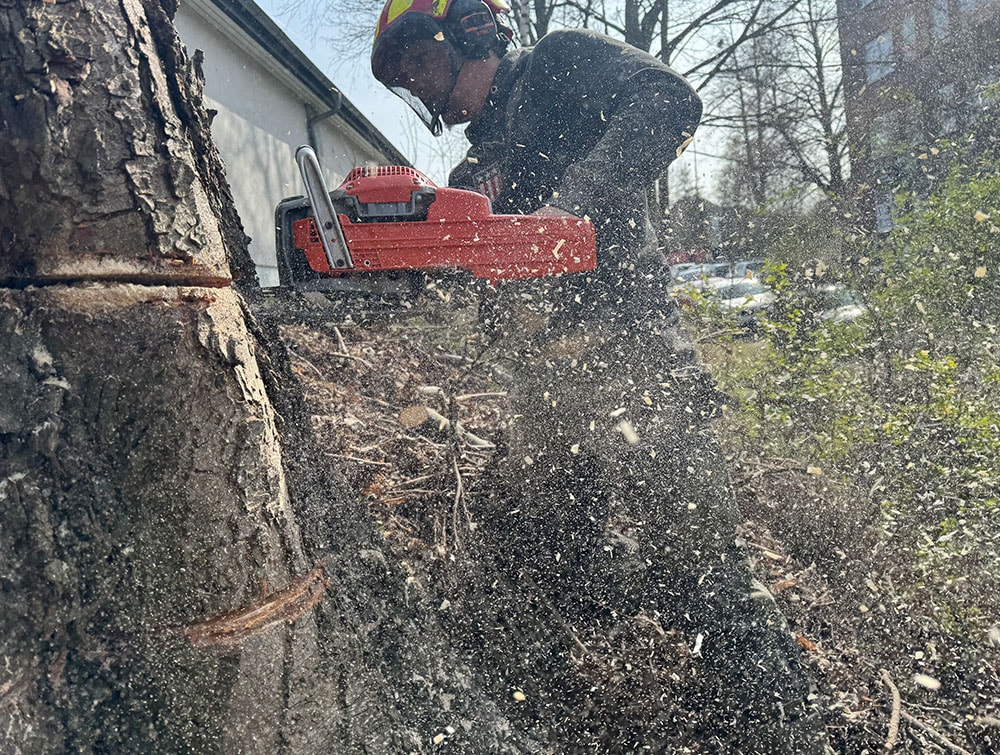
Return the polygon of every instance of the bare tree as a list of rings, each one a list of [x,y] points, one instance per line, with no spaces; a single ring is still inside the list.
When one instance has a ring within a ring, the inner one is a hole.
[[[800,11],[801,23],[781,31],[791,53],[792,70],[801,71],[801,76],[790,77],[785,94],[788,106],[776,120],[775,126],[794,158],[794,162],[803,178],[832,198],[844,197],[846,193],[845,169],[847,154],[846,123],[844,111],[836,8],[833,0],[805,0]]]
[[[788,0],[779,3],[772,0],[627,0],[616,2],[601,0],[513,0],[511,20],[520,45],[531,45],[554,28],[588,28],[617,37],[674,65],[696,81],[699,88],[704,88],[724,69],[740,46],[783,27],[788,17],[804,0]],[[378,8],[360,0],[285,0],[280,15],[303,14],[315,19],[314,32],[324,40],[335,55],[357,56],[368,53],[370,46]]]
[[[796,177],[790,173],[784,145],[771,119],[778,96],[780,69],[780,55],[770,39],[761,39],[735,55],[733,68],[725,73],[719,83],[727,85],[716,87],[724,93],[722,101],[731,107],[731,114],[714,118],[728,134],[726,152],[729,158],[728,167],[722,177],[722,191],[729,203],[758,210],[777,203],[795,184]]]
[[[845,196],[846,142],[835,8],[832,0],[803,0],[785,25],[733,54],[732,64],[722,72],[714,88],[720,109],[708,118],[709,125],[729,133],[728,152],[732,164],[727,177],[727,194],[757,208],[802,199],[809,188],[837,201]]]
[[[531,45],[554,28],[589,28],[617,37],[642,50],[649,51],[694,79],[701,90],[725,69],[741,46],[781,28],[803,0],[788,0],[779,3],[769,0],[628,0],[619,3],[602,0],[513,0],[511,19],[520,45]],[[281,7],[281,15],[303,14],[315,19],[314,32],[327,43],[332,53],[338,56],[359,56],[369,51],[378,8],[360,0],[287,0]]]

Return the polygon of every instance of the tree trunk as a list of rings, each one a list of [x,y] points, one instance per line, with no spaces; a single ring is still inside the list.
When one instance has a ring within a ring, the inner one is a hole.
[[[255,320],[230,280],[252,297],[255,280],[200,100],[200,84],[188,65],[164,7],[152,0],[37,2],[0,2],[0,287],[0,345],[6,358],[0,373],[0,571],[4,600],[0,623],[0,750],[16,752],[423,752],[445,738],[461,752],[529,752],[535,749],[475,687],[473,674],[450,649],[431,612],[406,601],[402,571],[386,558],[373,522],[360,505],[347,497],[313,441],[307,413],[272,324]]]
[[[303,715],[301,690],[311,684],[317,630],[309,610],[326,590],[325,577],[306,556],[287,492],[275,419],[230,277],[226,245],[188,137],[200,122],[191,120],[179,48],[161,8],[127,0],[119,8],[103,3],[4,3],[0,23],[4,48],[0,196],[2,349],[0,445],[4,462],[0,546],[4,592],[2,705],[4,749],[107,751],[263,751],[295,740],[287,723]]]
[[[56,285],[2,292],[3,348],[8,360],[3,379],[4,524],[2,542],[5,607],[2,633],[10,687],[4,707],[6,742],[36,751],[55,751],[65,742],[82,751],[252,751],[279,744],[274,715],[295,714],[295,688],[309,672],[296,661],[315,641],[315,624],[306,616],[308,599],[290,607],[266,593],[309,571],[286,493],[274,423],[235,295],[225,289],[106,284],[85,286]],[[256,630],[240,617],[195,638],[199,623],[239,608],[262,611]],[[313,576],[315,597],[325,588],[321,577]],[[294,628],[281,619],[305,616]]]

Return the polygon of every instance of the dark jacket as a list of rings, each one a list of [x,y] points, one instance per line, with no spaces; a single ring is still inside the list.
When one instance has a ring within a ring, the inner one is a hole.
[[[662,264],[647,207],[646,192],[694,132],[702,111],[699,98],[683,78],[651,55],[611,38],[584,29],[550,32],[533,47],[510,51],[501,62],[485,106],[465,132],[471,144],[466,160],[453,170],[449,184],[486,193],[493,201],[494,212],[528,214],[547,203],[592,220],[598,233],[598,280],[613,285],[628,282]]]

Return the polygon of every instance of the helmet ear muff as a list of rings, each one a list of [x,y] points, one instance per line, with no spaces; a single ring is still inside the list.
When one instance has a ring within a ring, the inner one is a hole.
[[[449,40],[465,59],[483,59],[488,57],[490,52],[498,48],[499,31],[496,20],[489,7],[481,0],[452,0],[447,13],[447,23],[442,25]]]

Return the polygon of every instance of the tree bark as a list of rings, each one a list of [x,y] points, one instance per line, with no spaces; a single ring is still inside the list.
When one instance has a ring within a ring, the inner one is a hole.
[[[19,283],[97,279],[224,285],[229,281],[228,264],[215,217],[197,173],[183,115],[175,106],[175,98],[183,95],[167,76],[154,35],[157,25],[166,19],[153,16],[151,25],[139,0],[125,0],[120,7],[111,4],[17,2],[3,7],[2,33],[10,51],[3,60],[5,96],[2,112],[5,127],[0,222],[4,254],[0,263],[0,280]]]
[[[273,417],[234,294],[227,289],[117,285],[7,289],[0,300],[7,367],[3,374],[3,521],[0,539],[4,580],[3,649],[10,688],[3,705],[5,741],[30,751],[55,751],[65,742],[82,751],[254,751],[277,745],[282,729],[273,718],[297,715],[295,687],[310,673],[286,646],[303,654],[315,641],[315,625],[302,604],[297,625],[266,622],[237,645],[221,635],[196,649],[188,634],[202,620],[268,603],[267,587],[282,588],[309,568],[288,500]]]

